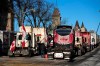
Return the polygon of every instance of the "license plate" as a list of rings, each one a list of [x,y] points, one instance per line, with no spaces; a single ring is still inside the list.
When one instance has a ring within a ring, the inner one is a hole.
[[[54,56],[56,58],[63,58],[63,53],[55,53]]]

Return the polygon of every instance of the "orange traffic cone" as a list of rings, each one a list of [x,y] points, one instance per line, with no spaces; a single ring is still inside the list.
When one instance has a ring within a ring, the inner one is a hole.
[[[45,55],[45,59],[48,59],[48,55],[46,53]]]

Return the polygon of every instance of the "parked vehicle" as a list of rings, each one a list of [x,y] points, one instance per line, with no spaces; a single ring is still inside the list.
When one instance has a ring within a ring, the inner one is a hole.
[[[72,31],[72,26],[60,25],[59,27],[58,25],[56,29],[54,29],[53,38],[53,47],[52,48],[48,48],[48,52],[47,52],[49,60],[50,59],[57,59],[58,58],[72,60],[74,57],[74,53],[75,55],[74,50],[74,35]]]
[[[30,43],[31,39],[29,36],[30,36],[27,32],[25,38],[25,40],[24,38],[25,43],[26,44],[22,45],[22,40],[23,42],[22,38],[22,34],[23,33],[19,32],[16,34],[16,38],[15,47],[16,47],[14,51],[15,52],[9,52],[9,56],[15,55],[19,55],[26,56],[30,55],[30,51],[29,53],[30,50],[29,50],[31,42]]]
[[[91,42],[90,44],[91,40],[91,37],[90,32],[81,32],[82,36],[82,44],[84,52],[86,53],[86,52],[91,50]]]
[[[91,50],[93,50],[96,46],[97,42],[96,38],[97,40],[97,34],[95,32],[91,32]]]
[[[8,31],[10,32],[6,31],[0,31],[0,53],[3,57],[3,55],[8,55],[8,50],[9,52],[10,45],[13,40],[15,35],[16,35],[16,32],[12,32]]]
[[[15,45],[16,47],[14,52],[10,52],[9,54],[10,56],[15,55],[28,56],[33,56],[35,54],[41,54],[41,52],[42,52],[46,53],[46,49],[47,41],[46,43],[47,38],[46,33],[46,29],[44,28],[33,28],[26,26],[25,29],[26,29],[25,34],[24,32],[23,34],[23,32],[20,26],[20,32],[17,33],[16,38],[16,44]],[[24,41],[25,41],[23,45],[22,41],[23,43],[23,35],[24,33]],[[41,47],[44,46],[44,48]]]
[[[36,51],[33,53],[38,54],[44,55],[45,53],[46,55],[47,50],[46,52],[47,42],[47,37],[46,28],[33,28],[32,34],[33,32],[34,36],[32,40],[32,44],[33,46],[31,47],[36,48],[34,50]]]
[[[75,53],[78,57],[78,55],[83,55],[82,42],[82,35],[80,31],[79,30],[74,32],[75,34]]]

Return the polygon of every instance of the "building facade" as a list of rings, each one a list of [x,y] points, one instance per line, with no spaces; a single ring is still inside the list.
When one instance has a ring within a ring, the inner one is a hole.
[[[13,16],[13,10],[12,12],[13,8],[13,4],[12,0],[0,0],[0,30],[2,30],[6,31],[4,30],[9,31],[13,31],[14,29]]]
[[[82,21],[81,30],[81,32],[87,32],[87,30],[84,25]]]
[[[77,19],[74,29],[74,31],[80,31],[80,27]]]
[[[59,8],[54,8],[54,11],[52,17],[52,27],[54,28],[59,25],[60,25],[61,20],[60,13],[58,9]]]

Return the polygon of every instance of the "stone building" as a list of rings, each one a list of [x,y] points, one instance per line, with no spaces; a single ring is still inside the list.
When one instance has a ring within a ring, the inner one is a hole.
[[[87,32],[87,30],[84,25],[82,21],[81,30],[81,32]]]
[[[74,29],[74,31],[80,31],[80,27],[77,19]]]
[[[13,23],[13,12],[12,14],[13,10],[12,12],[13,9],[13,5],[12,1],[14,0],[0,0],[0,30],[13,31],[14,30],[13,26],[14,28]]]
[[[54,11],[52,17],[52,27],[54,28],[59,25],[60,25],[61,20],[60,13],[58,9],[59,8],[54,8]]]

